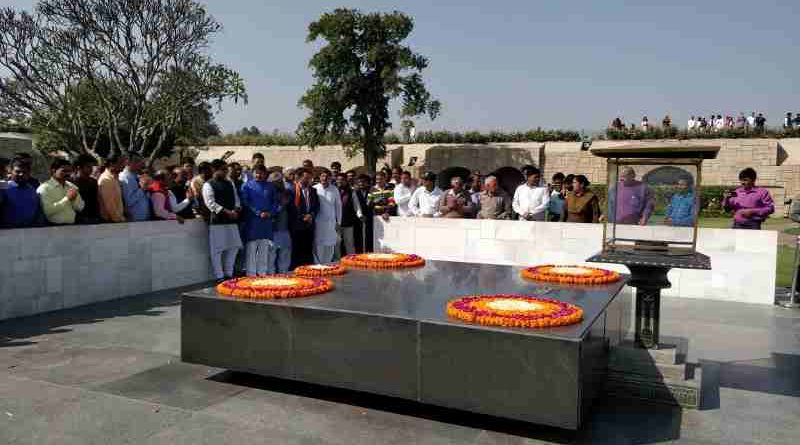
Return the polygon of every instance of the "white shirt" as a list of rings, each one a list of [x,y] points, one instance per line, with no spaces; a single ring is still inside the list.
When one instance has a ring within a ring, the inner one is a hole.
[[[397,214],[402,217],[409,216],[413,216],[410,212],[409,205],[412,196],[415,190],[414,186],[408,187],[401,183],[400,183],[395,186],[394,191],[394,200],[397,206]]]
[[[695,126],[695,122],[693,119],[689,119],[687,125],[687,129],[692,130]]]
[[[715,120],[715,128],[718,129],[722,129],[724,126],[724,120],[720,118]]]
[[[747,124],[750,126],[754,126],[755,124],[755,117],[753,116],[748,116],[747,119]]]
[[[319,211],[315,219],[315,244],[325,246],[335,245],[338,240],[338,235],[335,228],[341,224],[342,212],[342,207],[340,194],[338,188],[330,183],[326,188],[320,183],[313,186],[317,193],[319,200]]]
[[[424,186],[416,189],[413,193],[409,202],[409,210],[411,215],[416,216],[439,216],[438,207],[438,203],[443,193],[437,186],[432,191],[428,191]]]
[[[549,201],[549,195],[546,188],[538,186],[532,188],[525,183],[517,188],[514,194],[512,205],[513,210],[522,218],[526,214],[531,214],[535,216],[542,216],[548,207]]]

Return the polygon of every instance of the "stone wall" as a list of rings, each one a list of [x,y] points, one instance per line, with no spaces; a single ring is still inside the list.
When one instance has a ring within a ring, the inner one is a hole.
[[[411,218],[391,218],[388,223],[376,218],[375,239],[376,249],[418,254],[429,259],[509,265],[566,264],[588,264],[583,261],[601,250],[603,226],[599,224],[541,223],[535,222]],[[674,270],[668,275],[673,287],[663,292],[667,297],[700,298],[761,304],[774,304],[777,240],[777,232],[703,228],[699,231],[698,250],[711,257],[712,271]],[[636,234],[643,239],[681,238],[677,228],[667,227],[630,227],[643,233]],[[604,266],[623,272],[628,272],[624,266]]]
[[[211,278],[208,250],[207,225],[201,221],[187,221],[183,226],[173,221],[154,221],[150,222],[6,230],[0,231],[0,295],[0,320],[29,315],[207,281]]]

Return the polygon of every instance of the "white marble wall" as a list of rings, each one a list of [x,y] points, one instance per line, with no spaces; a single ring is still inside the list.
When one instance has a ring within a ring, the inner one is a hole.
[[[602,243],[602,224],[549,223],[472,220],[407,218],[392,218],[388,223],[376,218],[375,247],[384,250],[418,254],[429,259],[512,265],[533,265],[553,263],[586,264],[583,260],[600,251]],[[777,232],[702,228],[699,233],[697,250],[711,257],[712,271],[672,270],[668,275],[673,287],[664,291],[662,295],[689,298],[701,298],[763,304],[774,304],[774,296],[777,246]],[[667,227],[643,227],[643,231],[653,231],[653,235],[678,238],[674,228]],[[626,272],[625,266],[603,266]]]
[[[0,230],[0,320],[50,311],[207,281],[211,277],[208,250],[207,225],[201,221],[191,221],[181,225],[173,221],[154,221],[137,223],[37,228],[39,229]]]

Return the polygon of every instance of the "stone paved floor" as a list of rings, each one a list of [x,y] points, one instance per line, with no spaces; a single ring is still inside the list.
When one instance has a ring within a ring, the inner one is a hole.
[[[667,299],[663,302],[664,334],[688,340],[688,360],[703,365],[705,409],[685,410],[618,399],[599,400],[583,429],[575,433],[447,410],[386,398],[279,381],[179,362],[179,299],[174,291],[110,302],[33,317],[0,322],[0,444],[120,444],[124,443],[183,444],[490,444],[585,443],[630,444],[671,443],[692,444],[800,444],[800,310],[699,300]]]

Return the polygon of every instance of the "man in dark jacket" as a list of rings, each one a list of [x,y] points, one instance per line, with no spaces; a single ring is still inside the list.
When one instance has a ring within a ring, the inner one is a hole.
[[[314,221],[319,210],[319,200],[316,191],[312,186],[313,174],[311,170],[301,168],[295,172],[297,180],[295,185],[294,202],[296,210],[295,216],[292,220],[292,268],[302,265],[313,264]]]

